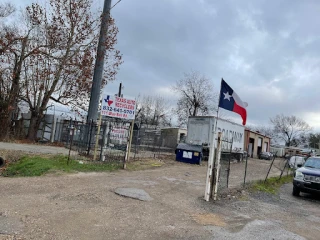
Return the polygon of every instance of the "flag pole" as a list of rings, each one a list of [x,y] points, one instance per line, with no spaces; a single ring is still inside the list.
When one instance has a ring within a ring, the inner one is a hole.
[[[221,93],[221,87],[220,85],[219,99],[217,113],[217,115],[214,128],[209,130],[213,133],[211,136],[209,148],[208,166],[207,170],[206,185],[204,199],[207,201],[209,201],[212,196],[213,187],[215,176],[215,169],[216,165],[214,160],[215,144],[215,135],[217,128],[217,121],[219,113],[219,105]]]
[[[217,126],[217,121],[219,116],[219,112],[220,106],[219,108],[221,97],[222,83],[223,79],[222,77],[221,81],[219,95],[218,106],[216,120],[214,132],[214,136],[216,134]]]
[[[219,115],[219,111],[220,107],[219,108],[221,95],[222,84],[223,78],[221,80],[219,95],[218,106],[217,113],[214,130],[213,135],[213,139],[212,144],[211,151],[213,151],[213,163],[211,184],[210,187],[211,187],[210,192],[210,196],[211,198],[214,194],[213,193],[213,186],[216,185],[216,177],[218,173],[217,172],[217,165],[215,156],[214,151],[215,153],[215,146],[219,144],[216,144],[216,136],[218,119]]]

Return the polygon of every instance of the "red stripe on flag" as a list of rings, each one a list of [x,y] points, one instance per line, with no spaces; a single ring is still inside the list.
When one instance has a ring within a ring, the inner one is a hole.
[[[235,102],[234,101],[233,112],[240,114],[239,115],[242,117],[243,123],[241,124],[246,125],[247,114],[246,109],[240,106]]]

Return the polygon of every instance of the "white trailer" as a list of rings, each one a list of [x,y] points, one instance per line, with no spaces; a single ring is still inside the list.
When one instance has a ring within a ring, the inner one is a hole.
[[[222,132],[222,152],[232,152],[238,160],[241,160],[243,156],[244,141],[245,135],[245,127],[241,125],[225,120],[219,118],[216,121],[216,117],[210,116],[196,116],[194,117],[189,117],[188,121],[187,130],[187,134],[186,143],[196,145],[202,145],[205,151],[208,151],[210,146],[210,141],[212,138],[215,130],[215,126],[217,122],[217,125],[216,133]],[[231,147],[231,141],[232,143],[232,150]],[[204,156],[208,155],[204,153]]]

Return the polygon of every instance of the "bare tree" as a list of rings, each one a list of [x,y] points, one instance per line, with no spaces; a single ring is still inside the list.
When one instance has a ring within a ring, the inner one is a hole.
[[[177,103],[177,107],[176,111],[180,125],[184,125],[187,121],[189,116],[204,116],[210,114],[217,109],[217,101],[219,93],[215,93],[210,79],[203,75],[198,72],[193,71],[189,73],[185,73],[183,78],[177,81],[175,85],[173,86],[173,90],[180,95]]]
[[[320,149],[320,133],[310,133],[307,138],[308,140],[309,146],[313,148],[317,148]]]
[[[270,121],[273,126],[273,130],[276,136],[280,139],[284,141],[286,146],[294,146],[299,144],[300,140],[300,139],[304,138],[305,134],[312,129],[305,121],[295,116],[284,116],[282,113],[281,115],[274,116],[276,117],[270,119]]]
[[[31,39],[32,31],[38,26],[34,25],[29,29],[25,30],[21,29],[14,25],[8,25],[6,21],[2,21],[0,27],[0,124],[2,128],[0,132],[0,139],[6,138],[10,128],[11,118],[18,105],[18,100],[20,89],[20,80],[24,61],[32,55],[36,53],[38,49],[38,46],[33,45]],[[2,5],[0,10],[2,18],[6,19],[14,10],[11,4]]]
[[[87,107],[92,80],[94,60],[96,56],[96,50],[99,33],[100,19],[99,15],[93,15],[91,11],[92,5],[92,0],[48,0],[51,5],[47,8],[35,3],[27,7],[24,19],[26,23],[24,31],[28,33],[21,37],[7,34],[5,40],[0,43],[6,51],[6,56],[2,58],[7,62],[1,66],[9,66],[10,72],[7,84],[12,90],[6,104],[10,105],[18,99],[28,104],[31,114],[31,120],[27,138],[35,141],[37,132],[50,99],[66,105],[77,106],[80,110]],[[122,57],[119,51],[115,49],[117,38],[118,29],[115,25],[114,20],[110,17],[109,22],[108,36],[105,43],[107,48],[106,58],[107,58],[102,86],[108,82],[114,80],[119,67],[122,62]],[[1,74],[2,79],[7,75]]]
[[[140,122],[141,124],[157,126],[170,126],[171,124],[171,120],[168,101],[164,98],[160,96],[145,96],[141,97],[138,97],[137,104],[137,108],[136,121]]]
[[[15,7],[12,4],[8,3],[2,3],[4,4],[0,4],[0,18],[4,18],[9,16],[10,15],[15,11]]]

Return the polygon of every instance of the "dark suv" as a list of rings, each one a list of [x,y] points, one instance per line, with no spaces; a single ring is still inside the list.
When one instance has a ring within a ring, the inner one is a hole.
[[[304,166],[297,166],[301,168],[299,168],[295,171],[293,183],[293,190],[292,194],[295,196],[299,196],[300,192],[311,193],[320,193],[320,157],[309,157],[303,165]]]

